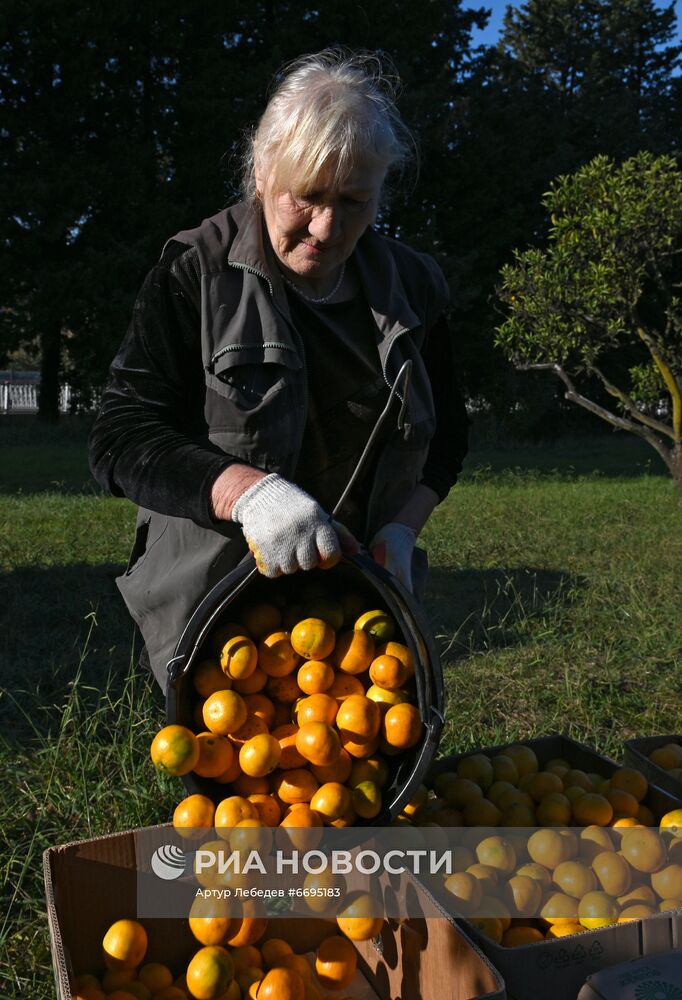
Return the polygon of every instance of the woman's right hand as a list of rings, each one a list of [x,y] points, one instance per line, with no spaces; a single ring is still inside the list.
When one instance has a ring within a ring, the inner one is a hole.
[[[352,550],[358,544],[350,533],[335,523],[314,498],[294,484],[276,474],[258,474],[257,470],[251,470],[255,475],[231,506],[230,519],[240,524],[259,571],[269,578],[310,569],[322,564],[332,565],[341,557],[342,547],[339,535],[343,538],[343,551]],[[232,479],[238,474],[235,468],[248,469],[232,466]]]

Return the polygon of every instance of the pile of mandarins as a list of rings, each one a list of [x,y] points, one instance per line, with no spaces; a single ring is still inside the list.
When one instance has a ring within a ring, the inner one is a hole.
[[[285,1000],[322,1000],[322,990],[338,991],[350,985],[356,973],[357,954],[350,940],[337,934],[330,935],[321,942],[311,964],[302,954],[296,954],[287,940],[272,937],[255,946],[265,933],[267,921],[263,920],[256,930],[252,923],[244,927],[240,920],[233,921],[232,933],[220,944],[205,945],[197,950],[182,973],[176,978],[168,965],[156,962],[144,963],[148,942],[147,933],[142,923],[132,919],[121,919],[112,924],[104,935],[102,952],[105,969],[102,974],[82,973],[75,978],[72,1000],[189,1000]]]
[[[239,620],[222,625],[209,639],[211,655],[196,664],[191,677],[198,699],[195,708],[195,732],[182,725],[164,726],[151,745],[151,758],[158,769],[172,775],[196,774],[230,791],[216,807],[209,796],[191,795],[180,803],[173,818],[177,829],[236,826],[245,820],[269,826],[348,826],[359,818],[372,820],[382,811],[382,787],[390,775],[386,758],[417,745],[424,727],[415,701],[414,666],[409,649],[400,639],[394,619],[383,609],[362,611],[355,594],[335,600],[321,596],[302,607],[280,608],[268,601],[245,606]]]
[[[609,777],[575,768],[567,760],[554,758],[541,768],[533,748],[518,743],[490,757],[480,752],[461,758],[454,769],[437,773],[428,787],[423,785],[395,823],[422,826],[463,827],[455,848],[456,872],[446,877],[444,887],[453,908],[494,941],[505,946],[524,945],[649,916],[682,907],[682,809],[676,809],[658,819],[644,802],[649,787],[645,776],[635,768],[619,767]]]

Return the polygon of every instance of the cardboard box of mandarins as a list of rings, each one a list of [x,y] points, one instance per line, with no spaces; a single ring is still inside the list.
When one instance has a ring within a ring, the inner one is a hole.
[[[49,927],[58,1000],[71,1000],[77,977],[92,974],[99,977],[105,972],[102,954],[103,936],[116,920],[136,920],[139,880],[148,876],[136,856],[137,834],[156,830],[148,827],[146,831],[130,831],[51,848],[44,853],[44,875]],[[350,994],[357,1000],[394,1000],[399,997],[421,1000],[506,1000],[505,986],[495,969],[461,928],[446,917],[441,918],[386,920],[380,935],[372,940],[344,943],[356,950],[357,966],[353,980],[343,989],[343,996]],[[188,919],[155,917],[140,919],[147,937],[143,963],[161,963],[181,985],[190,960],[201,946],[190,932]],[[323,941],[340,933],[335,921],[311,917],[276,916],[271,918],[255,944],[260,950],[267,939],[283,938],[296,953],[310,957]],[[222,994],[221,999],[253,996],[243,989]],[[167,996],[176,1000],[189,995],[169,986]],[[410,881],[408,892],[426,895],[418,883]],[[320,997],[340,996],[338,990],[332,994],[318,984]],[[269,1000],[275,1000],[277,993],[267,993]],[[146,996],[137,983],[138,996]]]
[[[682,865],[673,834],[660,836],[658,821],[682,802],[585,745],[559,735],[525,741],[516,766],[517,781],[507,780],[514,794],[503,800],[496,795],[506,790],[500,776],[513,777],[511,765],[520,744],[493,747],[432,762],[425,784],[437,792],[435,815],[419,819],[451,820],[450,840],[456,836],[464,863],[474,860],[453,883],[433,876],[426,877],[428,895],[474,940],[503,976],[509,1000],[533,1000],[550,996],[553,1000],[574,1000],[589,974],[634,958],[682,948]],[[496,766],[481,783],[486,789],[482,798],[476,789],[476,807],[463,806],[464,817],[483,816],[479,827],[460,824],[452,809],[462,809],[460,799],[476,775],[490,766],[483,757]],[[491,874],[484,863],[491,860],[480,846],[487,836],[496,844],[498,836],[513,846],[515,859]],[[489,880],[481,905],[480,893],[468,909],[462,892],[472,875]],[[642,839],[663,852],[650,864],[629,857]],[[615,805],[625,808],[631,800],[620,793],[626,786],[637,792],[629,819],[624,813],[599,816],[600,809],[611,810],[608,794]],[[533,907],[524,911],[519,892],[531,878],[541,882]],[[565,837],[555,859],[543,858],[535,848]],[[568,778],[570,791],[546,791],[555,784],[546,776],[550,771]],[[597,906],[607,905],[608,911],[583,909],[589,894]],[[612,890],[605,873],[612,879],[615,871],[626,880]],[[551,796],[544,815],[540,805],[545,795]],[[533,822],[521,820],[527,808]],[[567,809],[564,819],[556,821],[561,809]],[[583,792],[590,795],[578,809]],[[501,810],[490,804],[496,797]]]

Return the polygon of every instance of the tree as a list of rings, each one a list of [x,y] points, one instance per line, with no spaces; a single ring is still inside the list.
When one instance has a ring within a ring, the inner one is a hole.
[[[65,0],[10,1],[3,6],[0,21],[6,41],[0,51],[0,101],[2,108],[0,154],[5,180],[0,197],[0,233],[6,256],[0,279],[5,351],[33,341],[41,363],[40,417],[57,419],[60,382],[69,353],[81,362],[80,345],[98,354],[90,333],[101,317],[119,316],[121,304],[129,311],[130,301],[120,292],[126,281],[137,279],[148,233],[147,218],[162,215],[158,187],[163,197],[162,134],[167,96],[173,85],[165,47],[152,42],[159,34],[158,23],[139,6],[96,3],[75,8]]]
[[[607,157],[599,156],[573,174],[558,178],[542,201],[552,221],[546,250],[532,249],[515,253],[515,262],[502,267],[499,297],[508,309],[507,319],[497,328],[497,343],[520,370],[552,371],[564,383],[566,400],[580,405],[618,429],[630,431],[647,441],[661,455],[676,483],[682,501],[682,297],[677,293],[682,285],[682,177],[673,158],[643,152],[619,165]],[[616,402],[611,408],[591,398],[590,385],[597,385]]]
[[[268,0],[260,5],[241,0],[206,0],[198,10],[179,0],[157,5],[124,0],[76,5],[65,0],[6,0],[0,11],[0,163],[5,183],[0,187],[0,242],[6,252],[0,274],[0,357],[29,344],[41,360],[41,416],[52,420],[58,416],[59,381],[66,375],[81,397],[104,380],[109,361],[126,328],[135,292],[170,234],[195,224],[234,198],[238,184],[238,161],[244,135],[263,110],[271,77],[286,60],[334,44],[387,51],[406,80],[407,117],[415,121],[426,145],[440,150],[447,125],[451,82],[467,59],[472,23],[483,23],[484,11],[461,10],[461,0],[433,0],[424,7],[404,0],[367,0],[350,6],[340,0],[317,6],[302,0]],[[432,236],[424,231],[427,214],[408,192],[384,220],[387,229],[409,240],[418,233],[432,249]],[[429,157],[425,190],[429,189],[435,157]],[[445,168],[439,163],[434,188]]]
[[[604,154],[622,160],[644,148],[658,154],[670,152],[680,144],[680,78],[674,75],[679,62],[674,4],[642,0],[527,0],[508,6],[500,42],[475,61],[462,93],[454,96],[450,163],[439,188],[438,238],[449,254],[448,271],[456,307],[455,323],[463,349],[466,384],[471,395],[483,399],[499,421],[517,423],[522,419],[528,429],[562,426],[567,408],[559,394],[538,399],[537,380],[524,378],[511,370],[493,340],[496,322],[494,287],[503,264],[510,260],[514,246],[541,245],[548,221],[541,199],[554,177],[576,170],[597,155]]]
[[[499,47],[511,55],[517,68],[533,83],[540,82],[552,100],[555,125],[569,145],[577,144],[587,159],[597,154],[632,155],[640,149],[642,137],[646,135],[648,147],[664,153],[671,137],[665,121],[665,106],[682,48],[672,43],[676,34],[675,4],[670,2],[659,7],[654,0],[621,0],[617,5],[608,0],[528,0],[517,9],[508,6]]]

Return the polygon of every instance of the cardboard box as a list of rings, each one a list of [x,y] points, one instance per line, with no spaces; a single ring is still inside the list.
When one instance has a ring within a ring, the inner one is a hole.
[[[677,951],[653,957],[636,959],[590,976],[578,995],[578,1000],[639,1000],[659,997],[665,1000],[682,996],[682,952]]]
[[[449,894],[441,889],[434,892],[432,883],[430,888],[435,900],[466,932],[489,958],[504,978],[509,1000],[537,1000],[547,998],[554,1000],[575,1000],[587,977],[603,969],[639,956],[658,954],[682,947],[682,909],[643,920],[632,921],[560,939],[511,948],[499,946],[451,911]],[[576,768],[608,776],[621,765],[570,738],[557,735],[522,741],[535,751],[541,764],[555,757],[565,758]],[[657,815],[681,804],[661,789],[652,786],[645,801]],[[429,776],[454,768],[459,760],[471,753],[436,759],[429,769]],[[505,746],[496,746],[470,752],[491,755],[503,752]]]
[[[47,849],[43,859],[48,918],[58,1000],[70,1000],[74,974],[101,970],[101,941],[106,930],[117,918],[136,918],[137,874],[134,830]],[[496,970],[459,927],[444,915],[442,919],[387,921],[379,938],[357,944],[361,977],[355,995],[370,999],[372,990],[382,1000],[506,1000],[504,985]],[[164,962],[178,976],[199,946],[191,933],[186,919],[143,919],[150,940],[146,960]],[[300,953],[314,950],[325,937],[338,932],[335,923],[314,918],[288,918],[271,919],[266,936],[284,936]],[[425,892],[416,882],[409,891]]]
[[[457,926],[448,919],[428,918],[411,918],[405,921],[387,921],[380,936],[373,940],[356,943],[365,975],[383,1000],[466,1000],[472,998],[491,1000],[505,1000],[507,994],[500,974],[470,939],[463,928]]]
[[[637,738],[626,741],[624,745],[624,764],[641,770],[648,780],[676,798],[682,799],[682,782],[667,771],[654,763],[649,759],[649,755],[652,751],[672,742],[682,745],[682,735],[677,734]]]

